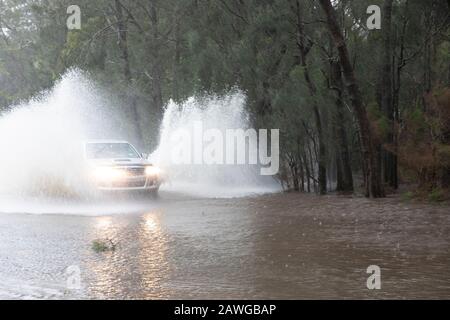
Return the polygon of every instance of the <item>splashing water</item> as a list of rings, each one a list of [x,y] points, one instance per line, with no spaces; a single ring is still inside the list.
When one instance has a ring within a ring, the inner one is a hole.
[[[90,189],[86,187],[84,176],[85,171],[81,141],[92,139],[122,139],[134,142],[132,122],[125,107],[111,102],[117,100],[109,93],[102,89],[83,72],[75,69],[69,71],[55,84],[54,88],[28,101],[12,107],[7,111],[0,114],[0,212],[99,214],[142,210],[149,204],[132,201],[112,204],[107,202],[87,202],[83,200],[91,196]],[[256,167],[248,165],[174,165],[168,159],[172,145],[170,141],[171,132],[182,127],[189,128],[194,121],[201,120],[206,128],[216,128],[222,130],[229,128],[248,128],[248,117],[244,110],[245,96],[239,92],[224,97],[190,98],[184,104],[169,103],[165,112],[160,134],[160,145],[150,158],[163,167],[168,176],[167,182],[161,189],[206,197],[232,197],[279,190],[278,184],[270,177],[261,177]]]
[[[1,115],[0,120],[0,191],[0,195],[55,196],[80,196],[86,190],[83,178],[84,167],[82,144],[82,140],[106,138],[112,139],[129,137],[123,119],[124,115],[119,112],[109,101],[108,96],[94,85],[87,75],[78,70],[71,70],[62,77],[52,90],[44,93],[26,103],[15,106]]]
[[[216,164],[180,164],[175,162],[173,158],[173,151],[179,142],[173,140],[173,133],[180,129],[194,137],[195,125],[201,123],[203,130],[214,129],[219,130],[225,138],[226,129],[241,129],[245,130],[249,128],[249,118],[245,108],[245,95],[239,91],[223,97],[212,96],[200,98],[191,97],[185,102],[180,104],[170,101],[165,111],[161,128],[160,143],[157,149],[149,158],[167,173],[167,182],[161,189],[206,197],[235,197],[279,191],[281,186],[270,176],[260,176],[258,165]]]

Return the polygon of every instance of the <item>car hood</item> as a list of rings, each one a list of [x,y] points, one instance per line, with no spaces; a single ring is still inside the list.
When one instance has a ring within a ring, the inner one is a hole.
[[[151,161],[150,163],[147,159],[137,158],[116,158],[114,159],[89,159],[88,161],[91,165],[100,166],[140,166],[151,165]]]

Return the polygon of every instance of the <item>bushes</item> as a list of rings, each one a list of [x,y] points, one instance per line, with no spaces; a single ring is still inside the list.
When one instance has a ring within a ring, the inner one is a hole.
[[[441,188],[435,188],[431,190],[431,191],[428,195],[428,201],[433,202],[441,202],[447,200],[449,195],[448,190],[445,190]]]
[[[417,200],[421,202],[423,201],[433,203],[438,203],[450,200],[450,190],[441,188],[437,187],[430,190],[418,189],[412,191],[408,191],[401,194],[401,199],[404,201],[412,201]]]
[[[411,112],[405,116],[405,120],[399,134],[399,146],[398,150],[400,163],[406,170],[414,175],[418,182],[419,189],[429,192],[432,199],[439,198],[436,190],[443,190],[449,187],[450,181],[450,88],[447,88],[434,91],[424,97],[424,108],[417,107]]]

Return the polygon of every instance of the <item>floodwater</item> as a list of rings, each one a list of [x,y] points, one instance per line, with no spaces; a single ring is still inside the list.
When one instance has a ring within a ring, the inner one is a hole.
[[[207,199],[188,197],[166,192],[131,212],[124,210],[110,215],[104,212],[99,215],[1,213],[0,218],[0,298],[13,299],[77,299],[82,298],[133,299],[226,299],[383,298],[450,298],[450,207],[407,203],[395,198],[372,200],[361,198],[291,194],[279,194],[229,199]],[[378,265],[381,269],[381,290],[369,290],[366,286],[367,275],[366,270],[369,265]],[[116,246],[114,251],[96,252],[92,249],[92,242],[97,239],[111,241]],[[81,271],[77,278],[73,270]]]

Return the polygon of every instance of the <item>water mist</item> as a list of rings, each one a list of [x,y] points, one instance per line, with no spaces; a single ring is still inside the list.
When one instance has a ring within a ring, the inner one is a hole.
[[[203,197],[236,197],[262,193],[280,191],[279,184],[270,176],[260,176],[260,166],[247,164],[181,164],[174,162],[172,150],[176,147],[173,137],[173,133],[181,130],[194,137],[196,125],[200,123],[205,131],[209,129],[219,130],[225,138],[226,130],[240,129],[245,130],[250,127],[249,116],[245,109],[245,96],[242,92],[238,91],[221,97],[217,96],[210,96],[199,98],[192,97],[180,105],[170,100],[165,111],[161,128],[159,148],[150,156],[151,160],[163,168],[167,175],[167,181],[162,190],[175,191]]]
[[[13,106],[0,115],[0,147],[2,151],[0,159],[0,212],[53,213],[72,213],[105,214],[145,210],[149,208],[149,202],[129,201],[125,203],[119,203],[114,200],[100,204],[92,201],[92,195],[86,185],[82,146],[82,141],[93,139],[121,139],[133,142],[133,125],[127,108],[114,102],[118,100],[106,90],[102,89],[83,72],[78,70],[71,70],[61,77],[52,89],[37,96],[29,101]],[[202,121],[205,128],[215,128],[221,130],[249,127],[248,115],[245,111],[245,95],[239,91],[223,97],[190,98],[185,103],[177,104],[171,101],[167,105],[161,126],[159,147],[149,156],[152,161],[163,168],[167,180],[162,187],[163,191],[188,194],[204,197],[235,197],[280,190],[278,184],[270,177],[260,176],[258,165],[175,165],[169,160],[170,151],[173,146],[169,138],[173,131],[182,128],[190,130],[194,121]]]

